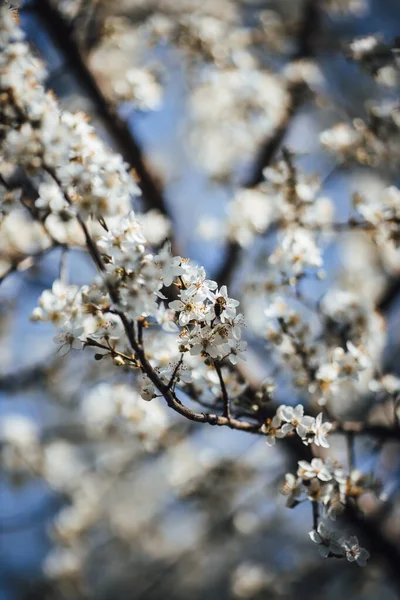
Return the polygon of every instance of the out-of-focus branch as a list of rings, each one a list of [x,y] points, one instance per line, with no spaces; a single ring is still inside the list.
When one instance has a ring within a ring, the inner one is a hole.
[[[168,212],[165,200],[159,187],[147,166],[139,144],[126,122],[118,116],[117,111],[106,99],[95,78],[88,67],[86,61],[74,35],[73,26],[66,22],[54,4],[49,0],[37,0],[24,7],[23,10],[32,12],[39,16],[48,30],[53,36],[55,43],[63,53],[65,59],[85,93],[94,104],[98,114],[104,122],[111,135],[115,140],[124,159],[136,172],[139,178],[139,185],[143,193],[144,200],[147,208],[156,208],[168,217]]]
[[[380,440],[396,440],[400,443],[400,429],[395,426],[390,426],[370,424],[362,422],[355,422],[347,421],[349,422],[335,423],[332,433],[349,434],[353,436],[361,435],[370,436]]]
[[[289,83],[288,87],[289,103],[287,112],[283,116],[281,122],[278,126],[273,136],[267,138],[262,146],[255,164],[253,171],[245,185],[247,187],[253,187],[262,181],[262,173],[264,168],[270,164],[279,148],[290,124],[293,117],[302,104],[304,96],[305,88],[304,82],[300,80]],[[301,18],[298,29],[295,52],[292,57],[290,62],[292,62],[313,57],[315,55],[316,43],[319,33],[321,25],[321,0],[304,0],[303,9]]]
[[[251,189],[263,180],[263,170],[272,163],[281,145],[289,127],[292,119],[303,103],[306,89],[302,80],[289,82],[287,89],[288,95],[288,107],[274,133],[265,140],[260,149],[251,174],[243,186]],[[315,53],[316,39],[319,33],[321,21],[321,0],[305,0],[297,36],[296,50],[290,62],[312,57]],[[241,252],[240,245],[236,241],[231,240],[226,250],[225,258],[215,278],[219,283],[228,285],[232,277],[235,267],[239,260]]]
[[[381,312],[385,312],[389,311],[399,297],[400,295],[400,277],[396,277],[391,280],[383,294],[379,300],[377,307]]]
[[[64,247],[63,244],[60,244],[55,241],[52,242],[50,246],[33,253],[23,256],[15,260],[13,260],[9,267],[0,275],[0,284],[9,276],[13,273],[19,271],[24,271],[30,268],[36,264],[39,259],[43,257],[57,247]]]
[[[11,393],[26,389],[31,386],[37,386],[42,385],[57,368],[60,362],[60,358],[53,359],[53,355],[51,358],[48,358],[39,363],[19,369],[14,372],[6,373],[0,376],[0,390],[7,391],[7,393]]]
[[[220,382],[221,391],[224,405],[224,416],[230,420],[231,418],[230,400],[228,395],[220,365],[219,365],[218,361],[214,361],[214,365]]]

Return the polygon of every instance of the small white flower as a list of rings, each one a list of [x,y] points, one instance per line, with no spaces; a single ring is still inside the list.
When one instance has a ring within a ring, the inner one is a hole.
[[[349,540],[344,541],[343,546],[346,553],[346,557],[349,562],[355,562],[362,567],[366,566],[366,564],[370,556],[369,552],[365,549],[360,547],[358,540],[356,536],[352,536]]]
[[[140,395],[142,399],[146,401],[150,401],[158,396],[157,395],[156,389],[152,383],[147,377],[148,376],[143,375],[140,390]]]
[[[317,530],[312,530],[309,534],[312,541],[317,544],[320,555],[326,558],[332,554],[336,556],[343,556],[344,552],[341,541],[342,541],[342,536],[340,532],[328,530],[326,526],[321,522],[318,526]]]
[[[329,444],[327,440],[327,433],[332,429],[332,424],[328,422],[322,423],[322,419],[323,417],[322,413],[319,413],[314,422],[312,429],[315,436],[313,441],[316,445],[321,447],[328,448]]]
[[[297,472],[298,476],[303,479],[308,480],[312,479],[316,477],[324,482],[330,481],[332,479],[332,475],[328,467],[324,464],[323,459],[315,458],[309,463],[303,460],[298,462],[299,468]]]
[[[285,476],[285,482],[280,492],[287,497],[286,506],[290,508],[294,507],[296,504],[298,499],[301,494],[301,479],[297,478],[291,473],[287,473]]]
[[[267,445],[271,446],[275,444],[275,438],[282,438],[290,432],[290,425],[288,428],[288,424],[282,424],[282,420],[277,413],[271,420],[267,420],[267,422],[262,426],[261,431],[267,435]]]
[[[171,285],[175,279],[184,273],[184,269],[181,265],[182,259],[178,256],[173,257],[171,254],[170,249],[168,244],[165,244],[158,254],[154,257],[154,261],[160,269],[163,282],[164,286],[167,287],[171,286]]]
[[[235,341],[235,345],[230,347],[229,350],[229,359],[232,364],[236,366],[238,359],[245,361],[246,361],[247,342],[243,341]]]
[[[202,321],[205,319],[204,312],[204,306],[202,302],[196,303],[190,300],[185,301],[181,300],[175,300],[169,303],[169,307],[180,314],[178,318],[180,325],[185,326],[191,321]]]
[[[52,212],[57,213],[69,208],[68,207],[68,204],[65,200],[62,194],[60,188],[56,184],[52,183],[41,183],[38,190],[39,194],[38,198],[35,202],[35,207],[42,209],[47,209]]]
[[[363,37],[355,39],[349,44],[349,48],[352,54],[354,60],[359,61],[371,54],[379,47],[380,41],[376,36],[372,35],[368,35]]]
[[[175,322],[175,311],[165,308],[164,304],[160,304],[156,316],[157,322],[160,324],[163,330],[169,333],[174,333],[180,330],[179,329]]]
[[[54,342],[60,345],[59,351],[62,356],[67,353],[72,349],[82,349],[83,345],[83,341],[79,338],[83,335],[84,329],[83,327],[75,327],[67,324],[63,329],[63,331],[58,334],[54,337]]]

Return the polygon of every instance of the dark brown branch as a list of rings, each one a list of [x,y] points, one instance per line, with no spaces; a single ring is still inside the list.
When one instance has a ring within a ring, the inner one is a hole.
[[[385,291],[381,297],[378,303],[377,308],[382,312],[386,312],[390,310],[396,301],[399,297],[400,293],[400,277],[394,277],[389,283]]]
[[[142,318],[140,319],[139,319],[137,323],[138,333],[138,339],[139,345],[143,347],[143,337],[144,319]]]
[[[170,380],[167,386],[169,390],[172,389],[173,386],[175,381],[176,376],[183,362],[183,354],[182,354],[176,366],[175,367],[170,379]],[[141,343],[142,348],[143,347],[143,343]]]
[[[40,363],[21,369],[0,376],[0,390],[4,390],[9,394],[22,390],[27,390],[29,386],[35,386],[42,385],[47,380],[49,376],[57,367],[59,359],[54,362],[50,362],[51,358],[49,358]]]
[[[214,362],[214,366],[218,376],[220,384],[222,395],[224,407],[224,416],[229,420],[231,420],[231,416],[230,401],[227,391],[226,387],[219,362],[216,359]]]
[[[319,522],[319,507],[318,502],[314,500],[314,501],[311,502],[312,506],[313,524],[313,530],[317,531]]]
[[[355,455],[354,440],[354,432],[352,431],[348,431],[346,437],[347,450],[348,462],[348,467],[350,475],[351,473],[355,467],[356,463]]]
[[[331,433],[336,433],[354,436],[362,435],[369,436],[382,440],[392,440],[400,442],[400,430],[395,427],[390,427],[382,425],[376,425],[359,422],[350,422],[335,423]]]
[[[293,59],[295,60],[312,57],[314,55],[317,39],[320,33],[322,16],[321,11],[321,0],[304,0],[303,10],[297,37],[297,49]]]

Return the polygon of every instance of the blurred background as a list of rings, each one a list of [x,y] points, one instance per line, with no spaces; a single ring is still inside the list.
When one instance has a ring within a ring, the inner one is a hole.
[[[192,424],[163,411],[161,433],[153,440],[151,419],[147,430],[117,431],[106,437],[94,435],[81,423],[81,401],[111,393],[123,393],[131,378],[106,361],[98,364],[88,352],[55,354],[52,327],[28,321],[40,293],[51,286],[59,271],[60,254],[56,251],[0,281],[0,409],[2,419],[11,421],[29,449],[31,426],[40,434],[46,478],[20,468],[19,476],[0,475],[0,600],[59,598],[140,599],[316,598],[399,599],[400,575],[392,565],[399,553],[400,514],[399,499],[400,460],[396,442],[379,449],[366,437],[357,442],[358,467],[378,472],[388,501],[382,511],[373,499],[365,501],[381,540],[374,554],[374,527],[357,533],[373,556],[366,570],[346,562],[323,560],[307,536],[312,526],[308,504],[289,511],[280,492],[285,472],[295,469],[296,459],[278,446],[266,449],[265,441],[239,432]],[[143,183],[143,195],[135,209],[152,215],[149,227],[173,232],[174,252],[203,264],[211,277],[230,284],[230,296],[239,298],[249,321],[247,336],[251,348],[247,375],[257,383],[273,372],[274,364],[258,335],[264,303],[247,292],[273,242],[266,236],[245,236],[231,209],[238,192],[262,181],[262,168],[272,162],[284,144],[297,153],[297,164],[309,175],[318,175],[339,219],[346,219],[354,190],[378,194],[384,186],[398,183],[398,163],[375,166],[340,160],[321,148],[320,133],[338,122],[367,117],[371,102],[398,101],[398,88],[383,88],[346,57],[345,45],[358,36],[379,32],[387,42],[399,35],[400,7],[398,0],[331,0],[323,3],[295,0],[39,0],[18,4],[22,29],[48,69],[47,83],[67,110],[85,110],[100,135],[135,167]],[[392,290],[400,273],[399,256],[380,257],[374,247],[353,235],[332,240],[325,252],[326,279],[305,281],[302,290],[309,299],[318,300],[334,280],[352,280],[360,293],[375,298],[389,324],[385,341],[377,340],[385,371],[399,372],[396,358],[400,340],[399,302]],[[31,226],[22,219],[1,230],[0,259],[29,253],[36,239]],[[88,258],[71,251],[67,265],[74,283],[83,284],[94,275]],[[356,416],[366,409],[360,402],[352,407]],[[2,456],[6,462],[20,457]]]

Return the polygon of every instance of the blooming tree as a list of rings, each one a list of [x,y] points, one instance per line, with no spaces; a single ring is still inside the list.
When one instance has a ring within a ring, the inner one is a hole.
[[[309,505],[309,536],[325,559],[365,567],[371,555],[383,553],[394,578],[400,550],[379,527],[379,516],[395,504],[390,475],[371,469],[367,456],[383,456],[387,445],[400,443],[400,383],[395,362],[383,360],[387,336],[385,312],[398,291],[400,192],[393,182],[400,156],[398,103],[390,98],[368,106],[367,115],[332,124],[320,133],[320,144],[336,158],[325,180],[341,169],[365,167],[384,173],[386,184],[379,189],[355,189],[345,218],[324,191],[325,182],[301,167],[301,156],[283,141],[292,119],[309,95],[316,103],[329,104],[323,74],[313,60],[322,13],[361,9],[361,2],[306,2],[290,20],[277,10],[245,6],[249,14],[242,20],[240,2],[203,3],[153,2],[144,9],[140,2],[127,3],[116,16],[105,2],[42,1],[25,8],[52,22],[104,119],[113,129],[121,154],[110,147],[83,111],[67,111],[46,84],[47,69],[27,42],[16,11],[5,5],[0,8],[0,147],[1,283],[53,253],[61,260],[51,284],[39,294],[30,318],[40,327],[55,326],[55,374],[75,355],[89,355],[96,382],[71,405],[97,468],[93,470],[66,432],[47,435],[28,417],[7,412],[0,427],[0,464],[13,482],[39,477],[65,499],[51,524],[54,544],[44,563],[44,573],[60,592],[75,597],[99,597],[87,567],[101,542],[94,540],[101,525],[124,545],[144,536],[142,524],[113,506],[111,493],[131,464],[157,452],[168,457],[169,479],[181,495],[199,494],[200,481],[225,479],[220,457],[200,453],[191,460],[180,428],[184,422],[240,432],[264,441],[265,466],[275,445],[294,458],[295,468],[281,475],[280,489],[290,509]],[[161,107],[166,86],[164,69],[154,57],[155,47],[168,53],[174,47],[188,70],[189,106],[185,130],[197,163],[217,185],[228,182],[233,189],[224,222],[200,221],[198,236],[227,241],[226,257],[214,281],[197,261],[178,255],[178,235],[174,233],[162,193],[117,107],[128,105],[144,112]],[[348,42],[344,54],[390,91],[398,86],[399,58],[397,46],[371,35]],[[255,566],[243,564],[233,575],[233,592],[240,597],[252,597],[271,584]],[[243,156],[261,147],[254,173],[244,182],[235,175]],[[333,278],[328,255],[334,244],[348,251],[341,270]],[[283,67],[267,67],[268,55],[290,55],[294,27],[297,47]],[[244,488],[250,472],[233,461],[226,467]],[[249,255],[253,265],[234,276]],[[115,453],[105,454],[107,444],[112,444]],[[92,265],[79,271],[86,258]],[[252,366],[262,359],[259,373]],[[67,388],[58,404],[66,402]],[[353,253],[367,257],[358,262]]]

